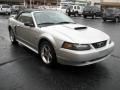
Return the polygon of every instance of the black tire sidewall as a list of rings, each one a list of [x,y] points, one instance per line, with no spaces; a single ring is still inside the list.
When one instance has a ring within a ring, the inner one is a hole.
[[[78,12],[74,12],[74,16],[77,17],[78,16]]]
[[[119,22],[119,18],[117,16],[115,19],[116,24],[117,23]]]
[[[10,39],[13,45],[14,44],[18,44],[16,40],[15,34],[14,33],[12,29],[10,29],[9,32],[9,36],[10,36],[12,32],[13,36],[13,41]]]
[[[82,17],[87,18],[87,16],[85,15]]]

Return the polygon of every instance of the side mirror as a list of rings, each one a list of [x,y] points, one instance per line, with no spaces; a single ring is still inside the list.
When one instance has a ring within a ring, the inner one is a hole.
[[[34,27],[34,24],[32,23],[27,22],[23,24],[26,26]]]

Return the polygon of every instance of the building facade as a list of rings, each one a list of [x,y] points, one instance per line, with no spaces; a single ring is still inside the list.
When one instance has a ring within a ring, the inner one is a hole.
[[[94,6],[95,5],[100,5],[101,1],[102,0],[87,0],[90,4],[90,5]]]
[[[45,5],[49,4],[54,5],[58,3],[56,2],[60,0],[0,0],[0,4],[25,4],[29,5],[31,2],[31,4],[35,4],[36,6],[36,4],[40,5],[47,4]]]
[[[101,0],[101,4],[103,8],[116,7],[120,8],[120,0]]]

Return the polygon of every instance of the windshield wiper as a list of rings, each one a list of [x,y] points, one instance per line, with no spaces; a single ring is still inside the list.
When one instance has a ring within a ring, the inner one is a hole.
[[[57,23],[47,22],[45,23],[41,23],[36,25],[52,25]]]
[[[85,26],[81,27],[77,27],[73,29],[77,30],[86,29],[88,28]]]
[[[65,22],[60,22],[56,24],[71,24],[69,23],[75,24],[75,22],[71,22],[63,21]]]

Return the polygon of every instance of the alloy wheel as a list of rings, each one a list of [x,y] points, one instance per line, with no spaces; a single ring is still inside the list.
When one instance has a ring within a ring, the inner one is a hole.
[[[52,55],[50,47],[48,45],[44,45],[41,50],[41,57],[44,62],[44,63],[48,64],[52,62]]]

